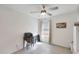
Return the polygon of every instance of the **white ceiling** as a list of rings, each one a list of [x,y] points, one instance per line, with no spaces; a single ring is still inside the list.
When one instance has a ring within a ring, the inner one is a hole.
[[[51,15],[57,15],[65,13],[70,12],[77,10],[79,5],[77,4],[49,4],[45,5],[46,7],[47,12],[49,12],[53,14]],[[40,15],[38,14],[32,14],[29,12],[34,11],[40,11],[42,9],[42,5],[38,4],[11,4],[7,5],[3,5],[5,6],[13,9],[21,13],[27,14],[31,14],[30,15],[38,17]],[[59,9],[57,10],[49,10],[49,8],[52,8],[56,6],[58,6]]]

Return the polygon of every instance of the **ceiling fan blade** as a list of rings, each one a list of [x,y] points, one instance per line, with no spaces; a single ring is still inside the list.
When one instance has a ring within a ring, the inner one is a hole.
[[[55,7],[48,8],[51,10],[57,10],[59,8],[57,6]]]
[[[50,16],[52,16],[52,14],[47,12],[46,13]]]

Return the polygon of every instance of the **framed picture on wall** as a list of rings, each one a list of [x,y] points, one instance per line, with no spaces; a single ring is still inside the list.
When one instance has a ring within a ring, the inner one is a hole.
[[[79,26],[79,22],[75,22],[74,25],[75,26]]]
[[[56,23],[56,28],[66,28],[67,26],[66,22],[62,22],[60,23]]]

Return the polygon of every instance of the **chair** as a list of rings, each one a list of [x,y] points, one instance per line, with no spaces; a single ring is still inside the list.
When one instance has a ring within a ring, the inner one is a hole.
[[[24,38],[23,38],[25,42],[26,40],[27,44],[26,46],[28,47],[30,45],[28,45],[29,43],[32,47],[33,43],[33,34],[31,33],[24,33]],[[25,44],[25,43],[24,42],[24,44]]]

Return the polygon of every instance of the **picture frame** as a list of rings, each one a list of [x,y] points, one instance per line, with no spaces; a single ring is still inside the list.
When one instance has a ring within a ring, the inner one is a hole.
[[[66,28],[67,26],[66,22],[62,22],[60,23],[56,23],[56,28]]]

